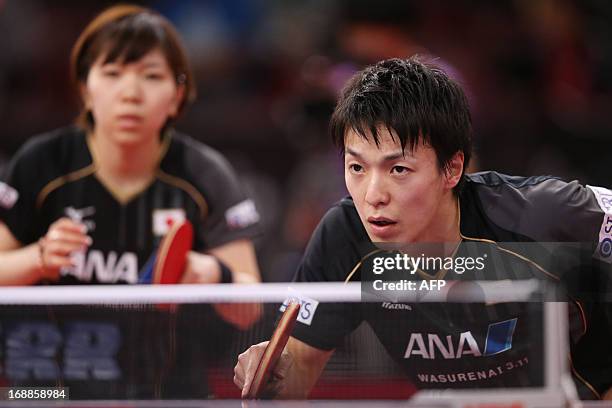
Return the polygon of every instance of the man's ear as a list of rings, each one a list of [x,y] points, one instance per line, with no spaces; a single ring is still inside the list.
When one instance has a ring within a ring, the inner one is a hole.
[[[452,189],[458,184],[461,179],[463,172],[464,159],[464,155],[462,151],[457,151],[453,156],[448,163],[445,178],[446,176],[446,188]]]

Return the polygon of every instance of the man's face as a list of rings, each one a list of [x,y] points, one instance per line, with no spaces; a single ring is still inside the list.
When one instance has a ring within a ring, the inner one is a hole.
[[[402,150],[397,137],[393,138],[386,128],[380,126],[378,130],[380,143],[378,147],[373,141],[364,139],[352,130],[348,132],[345,138],[345,179],[348,190],[353,199],[362,222],[372,242],[392,242],[401,243],[424,242],[436,242],[443,238],[436,234],[445,228],[439,225],[445,217],[439,217],[449,206],[449,200],[453,200],[452,189],[444,174],[438,167],[436,154],[431,147],[419,143],[414,151]]]

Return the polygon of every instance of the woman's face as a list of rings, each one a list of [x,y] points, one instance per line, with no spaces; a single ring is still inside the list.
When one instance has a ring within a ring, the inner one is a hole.
[[[175,77],[163,53],[157,48],[146,54],[139,60],[125,64],[117,62],[104,63],[104,55],[100,56],[90,69],[86,82],[83,87],[83,95],[86,106],[92,113],[95,121],[95,131],[108,137],[114,142],[120,144],[137,144],[158,137],[160,131],[168,118],[176,115],[184,94],[184,86],[177,85]]]

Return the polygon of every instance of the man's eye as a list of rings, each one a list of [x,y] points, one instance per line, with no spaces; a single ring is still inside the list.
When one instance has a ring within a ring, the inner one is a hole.
[[[358,164],[350,164],[349,167],[350,170],[354,172],[361,172],[363,169],[364,168],[360,165]]]
[[[409,172],[409,170],[407,167],[401,166],[395,166],[392,168],[392,172],[398,174],[405,174]]]

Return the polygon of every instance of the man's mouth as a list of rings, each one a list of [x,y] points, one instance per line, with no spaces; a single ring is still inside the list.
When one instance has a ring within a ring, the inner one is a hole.
[[[368,217],[368,222],[372,224],[377,226],[382,227],[394,224],[396,224],[396,222],[390,219],[383,217]]]

